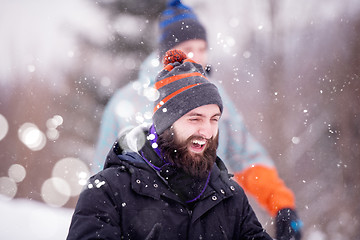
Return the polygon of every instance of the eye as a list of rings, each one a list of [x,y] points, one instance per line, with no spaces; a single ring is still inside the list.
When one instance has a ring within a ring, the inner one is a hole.
[[[189,121],[192,122],[196,122],[200,120],[199,118],[189,118]]]
[[[219,117],[215,117],[217,118],[212,118],[211,121],[216,122],[220,121],[219,120]]]

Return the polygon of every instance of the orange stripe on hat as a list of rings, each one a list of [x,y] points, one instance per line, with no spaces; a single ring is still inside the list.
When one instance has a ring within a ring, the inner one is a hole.
[[[171,94],[170,94],[158,103],[154,108],[154,113],[163,105],[172,98],[179,94],[180,93],[188,89],[201,84],[203,83],[197,83],[195,84],[189,85],[180,89],[176,91]]]
[[[159,81],[155,83],[155,87],[157,90],[166,85],[170,83],[184,78],[196,76],[199,76],[204,78],[207,79],[204,75],[199,72],[194,72],[190,73],[186,73],[172,76]]]

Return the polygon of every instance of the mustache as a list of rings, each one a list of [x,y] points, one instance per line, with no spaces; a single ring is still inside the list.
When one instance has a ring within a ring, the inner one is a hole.
[[[218,139],[219,133],[214,138],[208,139],[198,135],[193,135],[182,141],[176,141],[176,134],[171,132],[168,128],[163,134],[159,136],[158,143],[161,150],[162,155],[165,161],[170,163],[182,169],[189,174],[193,176],[202,178],[207,176],[207,175],[211,170],[216,159],[216,151],[218,144]],[[197,154],[193,155],[189,153],[188,148],[188,144],[193,142],[194,140],[201,141],[206,141],[207,144],[203,154]]]
[[[210,142],[213,141],[214,138],[205,138],[199,135],[193,135],[189,137],[188,138],[186,141],[186,143],[190,143],[197,140],[200,141]]]

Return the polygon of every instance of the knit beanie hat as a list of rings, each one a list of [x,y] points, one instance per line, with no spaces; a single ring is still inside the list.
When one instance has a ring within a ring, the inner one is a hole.
[[[199,39],[205,40],[207,43],[206,31],[203,25],[199,21],[197,17],[190,7],[183,5],[180,0],[170,0],[167,5],[167,8],[163,12],[160,17],[160,21],[159,26],[160,33],[159,46],[160,56],[164,56],[166,51],[183,42],[188,40]]]
[[[217,88],[214,84],[209,82],[201,65],[186,57],[185,53],[179,50],[169,50],[164,57],[164,68],[157,76],[154,88],[158,90],[160,96],[154,103],[154,108],[153,121],[157,134],[160,135],[177,120],[190,111],[201,106],[211,104],[215,104],[219,106],[221,113],[223,109],[222,100]]]

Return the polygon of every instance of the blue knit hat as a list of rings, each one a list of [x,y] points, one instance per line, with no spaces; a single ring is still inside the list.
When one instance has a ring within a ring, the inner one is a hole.
[[[191,8],[182,4],[180,0],[169,0],[166,8],[163,12],[160,17],[160,21],[159,26],[160,33],[159,46],[160,56],[164,56],[167,50],[171,49],[182,42],[189,40],[198,39],[205,40],[207,43],[206,31],[203,25],[199,21],[196,15]]]
[[[223,107],[221,97],[216,86],[206,78],[204,70],[202,66],[192,60],[187,58],[185,53],[179,50],[169,50],[164,57],[164,69],[157,75],[155,87],[159,92],[160,96],[154,103],[154,109],[153,120],[156,131],[159,136],[177,120],[190,111],[198,107],[210,104],[217,104],[222,113]]]

